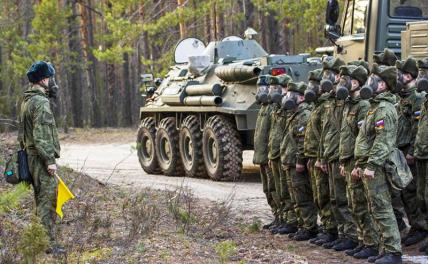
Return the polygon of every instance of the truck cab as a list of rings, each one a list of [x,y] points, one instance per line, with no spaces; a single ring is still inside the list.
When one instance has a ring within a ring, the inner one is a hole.
[[[334,55],[343,59],[348,62],[354,60],[362,59],[372,63],[372,55],[382,52],[384,48],[388,48],[392,50],[400,57],[401,53],[401,31],[405,31],[407,22],[422,20],[428,20],[428,0],[348,0],[344,1],[344,6],[340,8],[338,0],[329,0],[327,5],[325,35],[335,45],[328,50],[333,51]],[[340,9],[342,9],[342,15],[339,23],[339,17]]]

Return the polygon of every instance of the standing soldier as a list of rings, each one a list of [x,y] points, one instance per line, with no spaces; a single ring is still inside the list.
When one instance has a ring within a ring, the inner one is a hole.
[[[317,235],[317,213],[316,208],[313,202],[313,195],[311,189],[311,184],[308,172],[306,168],[306,159],[304,155],[304,142],[305,130],[310,114],[310,105],[305,102],[304,95],[307,85],[302,82],[298,83],[289,82],[287,95],[283,99],[283,108],[291,112],[287,122],[284,138],[281,145],[281,163],[288,182],[288,189],[294,203],[295,211],[301,224],[301,229],[293,236],[294,240],[299,241],[309,240]]]
[[[258,86],[258,92],[256,96],[256,100],[261,106],[257,118],[254,139],[254,149],[253,164],[259,164],[260,170],[260,174],[263,187],[263,191],[265,194],[269,205],[274,216],[274,221],[268,224],[263,226],[264,229],[268,229],[279,224],[278,206],[273,199],[272,195],[275,191],[275,187],[271,170],[268,165],[268,144],[269,140],[270,118],[272,105],[268,103],[268,87],[269,75],[264,75],[259,77],[257,84]]]
[[[21,128],[19,138],[20,143],[24,147],[28,154],[28,160],[30,172],[33,178],[33,183],[36,205],[36,213],[40,218],[43,225],[46,230],[50,240],[50,247],[46,252],[57,254],[64,253],[64,249],[55,243],[55,231],[57,184],[55,176],[57,169],[55,158],[59,158],[60,150],[60,146],[54,116],[50,107],[49,98],[56,98],[58,87],[54,81],[55,70],[51,64],[43,61],[38,61],[31,66],[27,73],[28,80],[31,84],[30,88],[24,92],[24,100],[21,106],[20,123]]]
[[[314,202],[318,210],[322,226],[322,232],[319,233],[316,238],[311,239],[310,242],[319,245],[335,240],[337,236],[337,227],[331,211],[331,206],[329,192],[328,176],[318,167],[315,166],[319,155],[319,147],[321,139],[322,125],[326,117],[326,108],[330,95],[321,89],[320,84],[322,77],[322,68],[309,73],[309,82],[307,90],[305,92],[305,100],[307,103],[314,102],[314,108],[311,113],[309,118],[305,132],[304,145],[304,154],[308,159],[307,166],[311,179],[313,196]]]
[[[402,151],[405,156],[414,178],[406,188],[401,191],[401,196],[404,206],[411,228],[407,236],[403,238],[404,245],[409,246],[417,243],[426,238],[427,223],[423,216],[418,202],[416,190],[416,179],[419,177],[417,173],[414,157],[414,146],[417,130],[418,121],[420,117],[420,112],[423,101],[423,96],[416,91],[416,79],[418,75],[417,61],[409,57],[406,61],[396,61],[396,67],[398,71],[398,81],[402,89],[399,93],[400,99],[397,109],[398,115],[397,147]]]
[[[380,246],[383,252],[379,256],[369,258],[369,262],[374,262],[378,264],[387,264],[401,263],[401,250],[400,235],[391,202],[391,197],[385,173],[384,166],[386,160],[396,145],[397,125],[398,118],[396,110],[394,106],[395,98],[391,91],[396,85],[397,71],[395,67],[380,66],[374,64],[371,75],[363,88],[361,89],[360,94],[363,99],[374,97],[370,102],[370,108],[359,131],[356,141],[355,148],[356,167],[352,171],[353,178],[362,177],[363,182],[369,206],[369,210],[372,215],[380,236]]]
[[[402,202],[400,191],[393,189],[391,189],[392,203],[395,217],[396,217],[400,232],[406,228],[406,225],[403,219],[405,210],[404,209],[403,200]],[[373,59],[374,63],[377,63],[380,67],[381,65],[388,66],[395,66],[395,64],[398,59],[394,52],[391,50],[387,48],[386,47],[382,53],[373,55]],[[396,95],[393,96],[397,99]]]
[[[356,229],[351,213],[348,207],[348,203],[346,195],[346,183],[345,178],[340,175],[339,164],[339,140],[344,107],[344,101],[336,99],[335,94],[340,78],[339,72],[341,66],[346,65],[341,59],[337,58],[323,63],[323,79],[322,84],[327,83],[331,88],[331,96],[327,111],[327,118],[324,124],[323,129],[320,146],[321,164],[323,170],[328,170],[329,179],[330,197],[333,214],[337,223],[338,239],[324,244],[323,247],[330,248],[340,251],[351,249],[357,247]]]
[[[418,204],[426,218],[428,203],[428,135],[428,98],[426,95],[422,106],[414,148],[414,156],[416,160],[417,177],[416,180],[417,190]],[[425,59],[417,61],[419,70],[417,81],[417,91],[424,92],[428,91],[428,58],[423,58]],[[420,252],[424,252],[428,254],[428,242],[420,248]]]
[[[279,213],[281,224],[272,229],[272,233],[289,234],[297,231],[297,219],[292,206],[291,198],[289,193],[285,176],[282,172],[280,158],[280,147],[284,134],[287,118],[286,113],[281,106],[282,95],[286,94],[287,84],[291,81],[291,77],[286,74],[270,78],[270,92],[269,97],[272,102],[271,124],[269,136],[268,150],[269,166],[272,171],[275,184],[275,193],[271,194],[276,204],[280,204]]]
[[[348,206],[350,209],[357,228],[357,237],[359,241],[359,246],[354,249],[347,250],[346,254],[359,259],[365,259],[369,257],[378,255],[378,237],[377,232],[374,228],[373,220],[368,210],[367,200],[364,193],[364,187],[361,178],[352,178],[351,173],[355,165],[354,152],[355,141],[360,127],[364,120],[370,105],[367,100],[361,100],[360,95],[360,89],[366,82],[368,75],[367,70],[362,66],[356,66],[350,65],[341,67],[341,78],[336,96],[340,99],[346,99],[343,114],[343,119],[341,127],[339,151],[340,169],[341,175],[345,177],[346,181],[346,188],[348,200]]]

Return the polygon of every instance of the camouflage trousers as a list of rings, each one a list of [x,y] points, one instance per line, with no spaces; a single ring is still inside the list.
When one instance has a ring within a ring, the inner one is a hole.
[[[308,169],[311,181],[314,203],[320,216],[321,223],[324,231],[331,233],[337,233],[337,225],[331,210],[328,175],[324,173],[319,169],[315,167],[316,158],[310,158],[308,161]]]
[[[57,181],[55,177],[49,175],[47,171],[46,166],[43,161],[39,156],[35,155],[28,155],[29,168],[33,178],[33,185],[35,197],[36,205],[36,214],[41,220],[42,225],[44,226],[50,239],[52,244],[55,240],[55,229],[56,211],[57,189]]]
[[[378,247],[379,241],[379,237],[378,232],[375,228],[374,223],[372,216],[369,212],[368,204],[365,192],[363,183],[361,179],[352,180],[351,173],[354,167],[355,162],[353,159],[349,159],[343,164],[345,168],[346,176],[346,186],[348,203],[354,222],[356,225],[356,230],[358,239],[363,245],[368,246],[373,246]]]
[[[268,165],[269,164],[260,164],[260,174],[263,188],[263,192],[265,193],[267,200],[268,203],[274,216],[278,216],[278,210],[279,206],[274,200],[272,194],[275,193],[275,184],[273,175],[271,170]]]
[[[421,210],[421,211],[425,216],[426,217],[428,205],[428,179],[427,181],[428,173],[428,158],[427,160],[417,159],[416,161],[417,175],[416,182],[418,203],[420,204]]]
[[[280,218],[283,223],[292,224],[297,224],[297,220],[288,188],[286,176],[283,172],[281,165],[280,158],[276,158],[278,159],[270,160],[272,173],[274,179],[275,187],[275,191],[272,195],[273,199],[276,203],[280,205],[278,210]]]
[[[367,197],[369,207],[369,211],[373,218],[377,230],[379,230],[380,244],[380,249],[386,253],[397,253],[401,254],[401,244],[400,233],[398,229],[396,218],[395,218],[391,202],[391,196],[385,172],[383,167],[377,167],[374,174],[374,178],[370,179],[363,177],[362,179]]]
[[[340,174],[339,161],[328,162],[329,181],[330,193],[330,199],[332,211],[337,224],[337,228],[339,236],[348,238],[357,241],[357,237],[356,228],[350,209],[348,206],[347,194],[346,183],[346,178]]]
[[[289,166],[285,166],[284,171],[286,173],[288,181],[288,187],[291,198],[294,203],[294,209],[296,213],[298,219],[299,227],[308,230],[313,230],[317,228],[317,210],[314,204],[313,199],[310,176],[306,170],[300,173],[296,171],[295,166],[291,165]]]

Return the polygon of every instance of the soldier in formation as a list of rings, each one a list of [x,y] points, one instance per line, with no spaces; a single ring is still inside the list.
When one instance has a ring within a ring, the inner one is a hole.
[[[286,234],[297,242],[305,240],[328,249],[343,251],[348,255],[374,263],[402,263],[402,246],[409,246],[424,240],[428,233],[427,219],[428,189],[428,136],[427,98],[428,84],[428,58],[417,61],[411,57],[400,62],[391,50],[386,49],[373,57],[374,63],[370,69],[368,63],[360,60],[346,64],[338,57],[323,62],[323,68],[309,73],[308,83],[294,83],[289,75],[272,76],[266,75],[260,77],[257,99],[261,106],[256,126],[254,163],[259,164],[263,187],[275,220],[263,227],[275,234]],[[409,168],[414,179],[403,188],[398,188],[393,182],[386,166],[391,161],[391,153],[402,153],[404,166]],[[399,232],[407,227],[403,216],[407,216],[410,229],[402,239]],[[424,244],[419,250],[428,254],[428,244]]]

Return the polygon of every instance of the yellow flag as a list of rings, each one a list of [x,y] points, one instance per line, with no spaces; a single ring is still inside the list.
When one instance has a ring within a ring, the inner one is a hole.
[[[58,180],[58,184],[57,201],[56,212],[62,220],[63,216],[62,207],[68,200],[72,199],[76,198],[75,197],[62,180],[57,174],[56,176]]]

